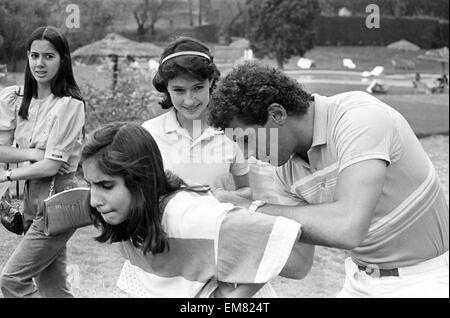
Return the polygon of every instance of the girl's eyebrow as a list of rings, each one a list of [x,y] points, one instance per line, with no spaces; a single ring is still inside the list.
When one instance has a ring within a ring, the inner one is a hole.
[[[54,55],[56,54],[53,52],[40,52],[32,50],[31,49],[30,53],[45,54],[49,54]]]

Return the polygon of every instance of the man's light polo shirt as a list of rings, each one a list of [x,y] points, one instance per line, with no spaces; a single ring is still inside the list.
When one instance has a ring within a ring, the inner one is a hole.
[[[434,167],[408,123],[402,115],[392,108],[374,97],[363,92],[349,92],[329,97],[314,95],[315,107],[313,137],[313,143],[308,153],[309,164],[295,154],[286,164],[276,169],[276,178],[279,191],[285,204],[316,204],[332,202],[339,172],[351,165],[366,160],[376,159],[385,161],[388,166],[382,193],[373,213],[368,234],[359,247],[352,250],[352,258],[359,264],[379,264],[381,268],[393,268],[411,265],[438,256],[449,249],[449,211],[443,190]]]
[[[169,112],[145,122],[143,125],[152,135],[158,145],[161,152],[165,169],[169,169],[189,184],[199,184],[209,185],[216,188],[223,188],[229,190],[234,190],[234,184],[232,176],[241,176],[249,173],[249,167],[236,143],[229,139],[222,131],[209,127],[203,131],[201,135],[193,140],[185,128],[181,127],[177,119],[175,110],[172,108]],[[194,122],[194,129],[201,129],[199,121]]]

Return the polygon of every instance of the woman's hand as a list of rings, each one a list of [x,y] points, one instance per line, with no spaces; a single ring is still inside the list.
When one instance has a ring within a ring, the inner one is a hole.
[[[58,171],[58,174],[62,175],[70,173],[71,171],[69,170],[70,166],[68,163],[64,162],[61,166]]]

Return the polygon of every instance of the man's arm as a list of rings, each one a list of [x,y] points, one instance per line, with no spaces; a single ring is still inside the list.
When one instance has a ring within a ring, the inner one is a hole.
[[[259,213],[286,217],[294,220],[302,224],[302,234],[299,241],[305,243],[345,249],[352,249],[360,245],[367,234],[373,211],[380,197],[386,174],[386,161],[374,159],[356,163],[346,168],[339,174],[334,197],[334,202],[314,205],[300,206],[287,206],[267,204],[258,209]],[[225,198],[219,198],[223,202],[231,202],[236,205],[248,208],[251,202],[241,197],[229,195]]]
[[[380,197],[386,174],[386,161],[376,159],[363,161],[352,165],[346,168],[339,174],[334,197],[334,202],[314,205],[289,207],[273,205],[267,205],[262,207],[257,211],[271,215],[280,215],[297,221],[302,224],[302,234],[300,238],[300,242],[311,244],[348,249],[352,249],[360,245],[367,234],[374,209]]]
[[[290,255],[283,269],[279,275],[286,278],[295,279],[301,279],[305,278],[311,269],[313,264],[315,246],[313,245],[302,243],[297,242],[293,247]]]

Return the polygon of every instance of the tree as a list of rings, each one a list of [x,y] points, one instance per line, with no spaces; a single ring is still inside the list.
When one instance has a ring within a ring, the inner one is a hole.
[[[168,0],[142,0],[135,8],[133,13],[138,26],[137,30],[137,34],[141,37],[145,35],[150,28],[151,35],[155,35],[155,25],[158,20],[162,17],[163,13],[171,7],[172,3]]]
[[[0,59],[12,64],[12,72],[16,71],[17,61],[22,58],[26,58],[26,42],[32,31],[38,27],[47,24],[49,13],[45,8],[45,1],[41,0],[35,1],[17,0],[13,1],[7,0],[0,0],[0,34],[3,39],[3,45],[0,52]]]
[[[211,16],[208,18],[212,21],[220,28],[220,33],[224,36],[227,43],[230,43],[233,29],[236,23],[245,19],[247,13],[248,7],[245,0],[216,0],[211,2],[212,9]]]
[[[100,39],[104,37],[115,20],[120,17],[125,7],[123,0],[47,0],[47,10],[51,12],[49,24],[59,27],[66,36],[72,51],[81,46]],[[66,21],[68,14],[65,9],[70,5],[78,5],[80,14],[80,28],[71,28],[67,25]]]
[[[320,8],[317,0],[249,0],[249,28],[247,36],[250,42],[250,46],[256,57],[260,58],[267,56],[271,58],[275,58],[279,67],[283,68],[284,63],[292,56],[303,56],[309,50],[313,48],[315,37],[314,23],[320,12]]]

